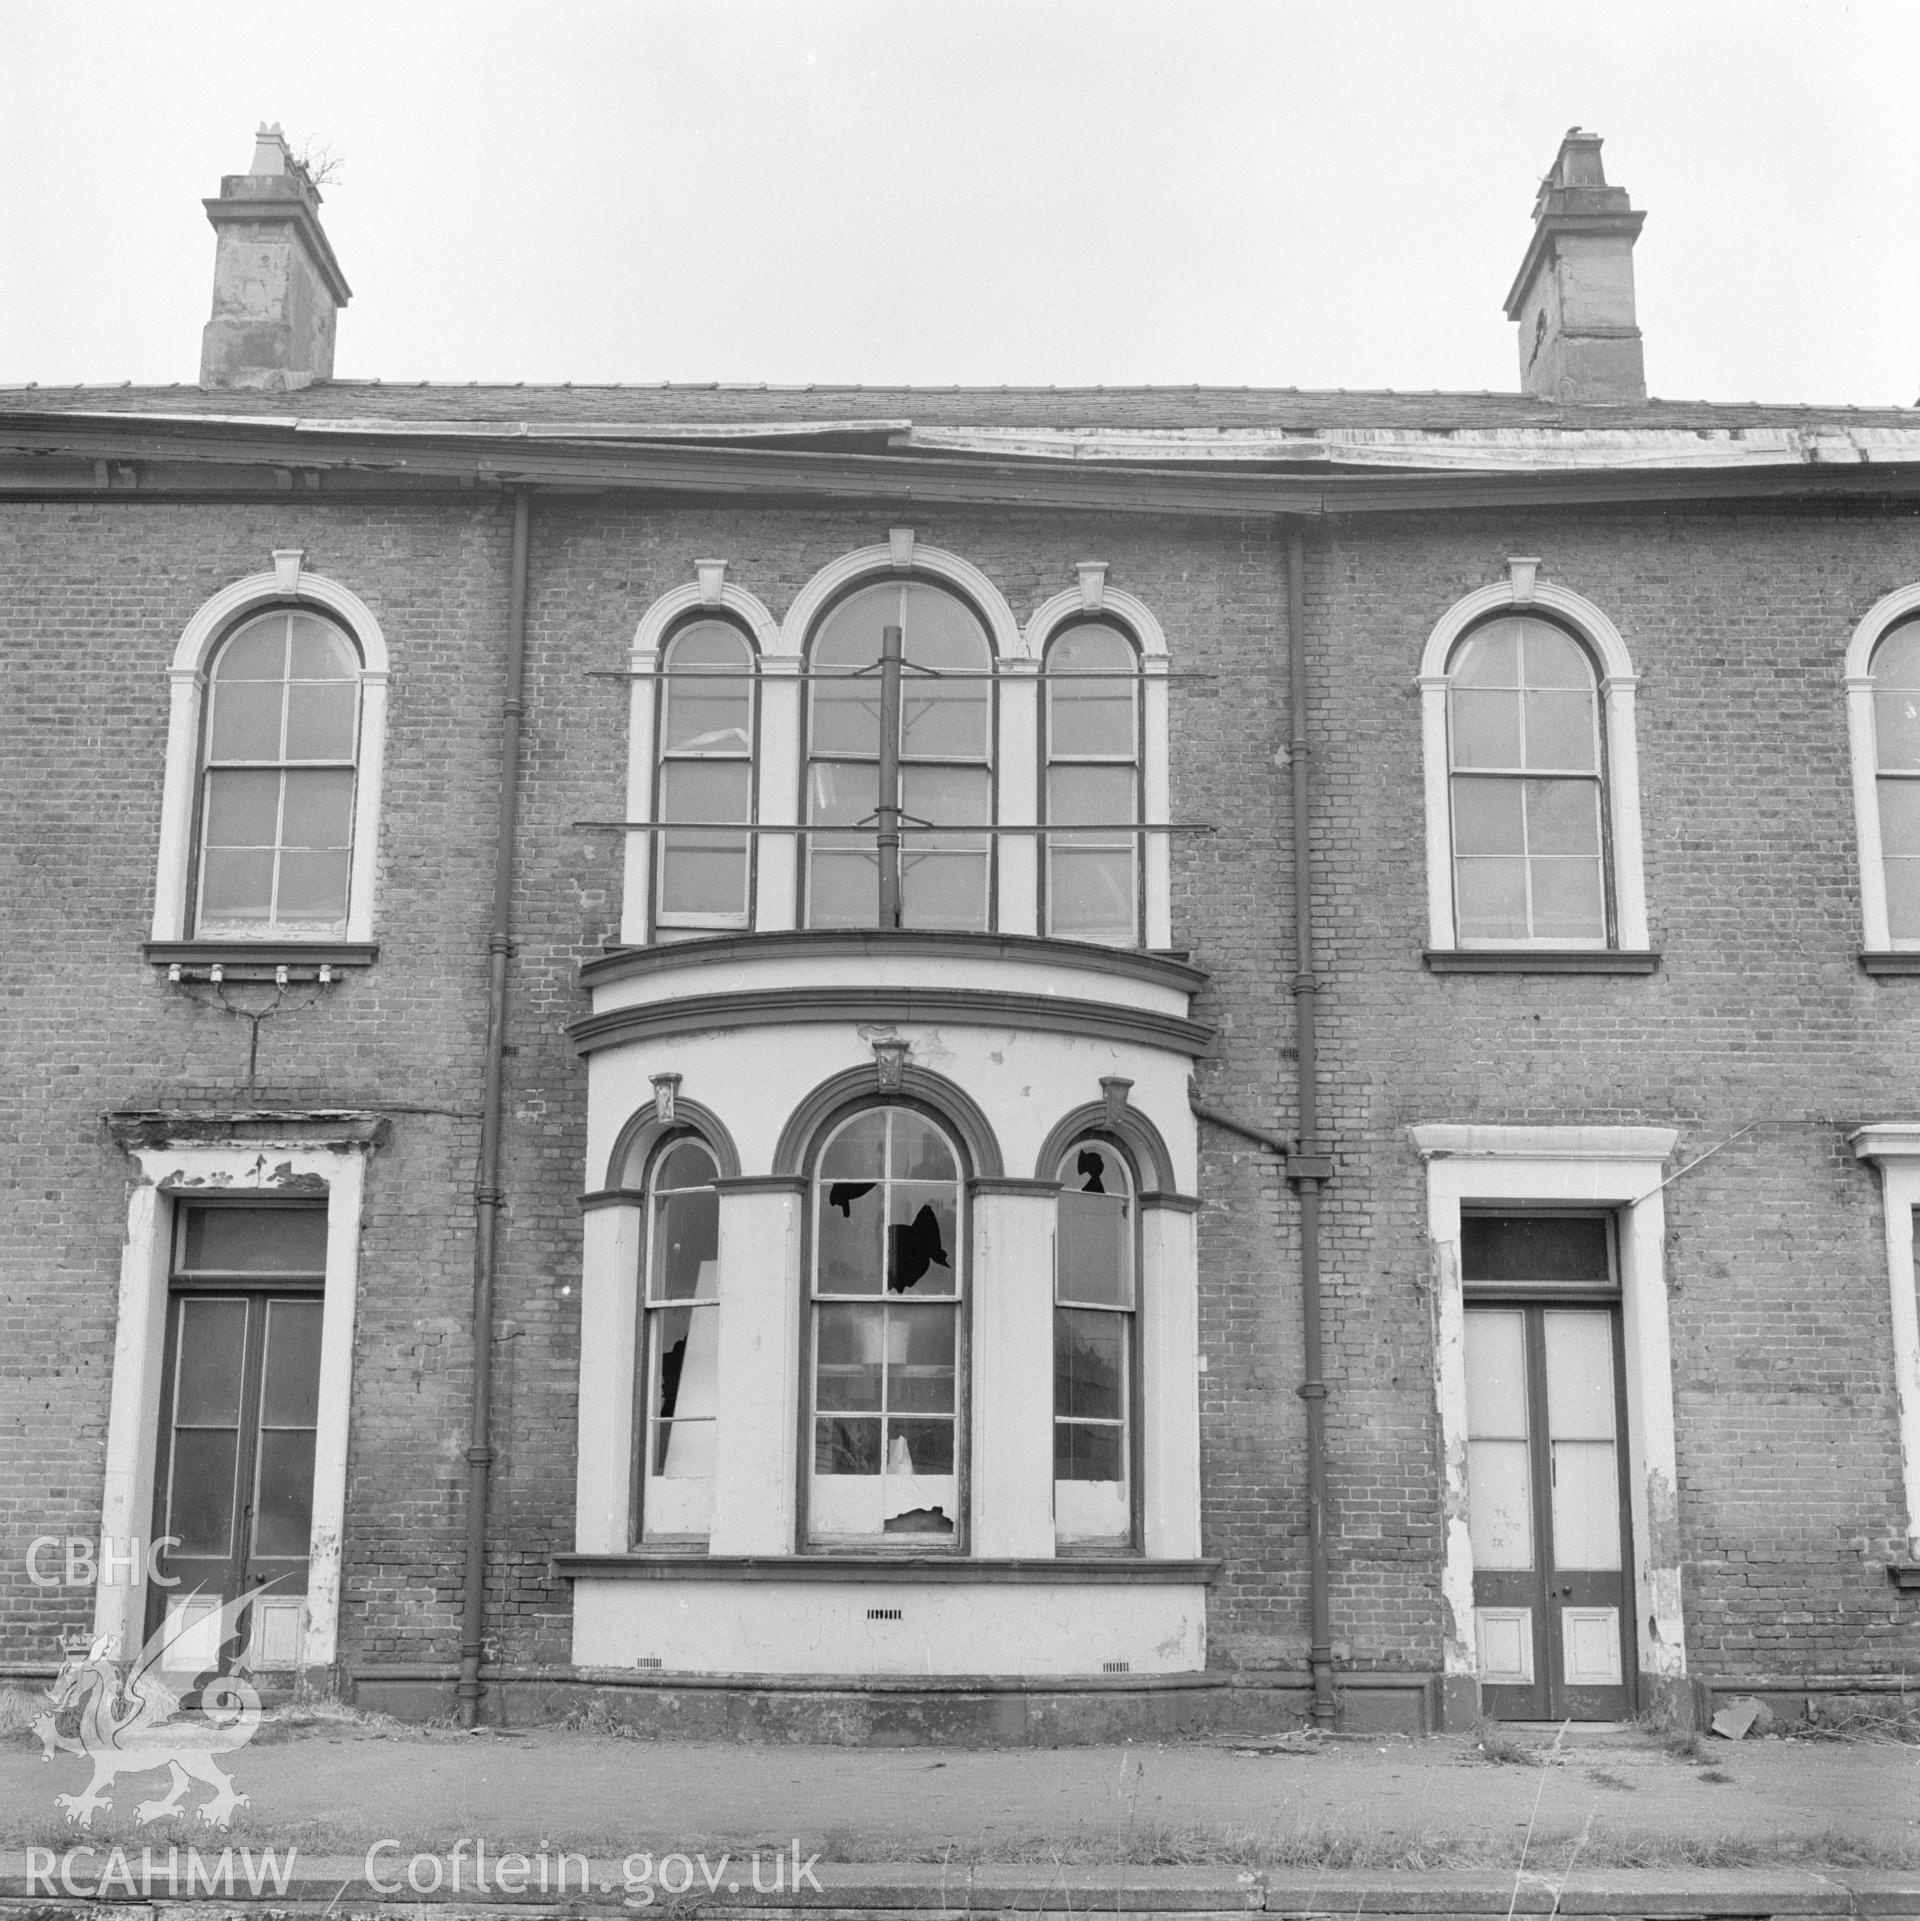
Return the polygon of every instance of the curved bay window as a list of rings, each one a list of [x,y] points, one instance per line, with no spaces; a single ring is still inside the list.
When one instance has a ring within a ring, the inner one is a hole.
[[[1092,1136],[1073,1143],[1062,1157],[1055,1242],[1054,1313],[1054,1501],[1056,1541],[1061,1545],[1126,1546],[1133,1540],[1132,1457],[1137,1213],[1130,1170],[1118,1149],[1109,1141]]]
[[[666,1144],[657,1157],[648,1179],[644,1263],[644,1365],[638,1377],[645,1404],[638,1438],[642,1453],[641,1539],[702,1538],[709,1532],[717,1409],[718,1295],[718,1197],[713,1185],[719,1171],[712,1150],[701,1140],[684,1137]]]
[[[1448,662],[1449,780],[1455,908],[1459,945],[1598,946],[1608,941],[1610,920],[1604,845],[1604,768],[1597,676],[1587,650],[1566,630],[1537,618],[1509,616],[1486,621],[1459,641]]]
[[[750,894],[749,834],[731,834],[715,824],[737,821],[744,827],[753,818],[755,692],[753,651],[745,636],[727,621],[705,619],[680,628],[664,647],[660,713],[657,819],[703,823],[701,828],[660,835],[656,890],[656,921],[663,928],[729,928],[747,925]]]
[[[1877,804],[1888,935],[1892,943],[1904,947],[1920,946],[1920,620],[1911,620],[1893,628],[1875,647],[1871,659],[1875,796]]]
[[[904,1545],[960,1544],[961,1303],[964,1285],[960,1162],[953,1143],[935,1122],[904,1106],[865,1109],[840,1124],[822,1144],[812,1185],[812,1273],[809,1353],[811,1452],[807,1507],[809,1540],[827,1546],[902,1540]]]
[[[247,621],[222,644],[213,662],[208,686],[194,870],[194,931],[200,938],[342,938],[346,931],[353,842],[362,661],[352,639],[334,623],[306,610],[279,609]]]
[[[857,591],[830,610],[813,637],[809,659],[806,818],[808,826],[860,830],[808,835],[806,924],[815,927],[894,925],[979,931],[989,924],[992,879],[991,836],[925,830],[989,825],[994,818],[992,654],[985,628],[964,601],[927,583],[889,581]],[[897,854],[890,855],[885,837],[905,825]]]
[[[1046,838],[1046,931],[1053,936],[1127,946],[1140,940],[1140,839],[1129,830],[1140,817],[1138,656],[1128,638],[1109,624],[1077,623],[1058,634],[1046,648],[1045,818],[1051,828],[1086,823],[1082,832],[1050,832]]]

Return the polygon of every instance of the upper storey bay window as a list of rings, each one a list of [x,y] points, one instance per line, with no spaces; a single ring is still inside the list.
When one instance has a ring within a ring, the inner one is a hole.
[[[1045,888],[1047,933],[1057,936],[1125,946],[1139,941],[1141,840],[1134,830],[1140,808],[1140,705],[1137,655],[1129,639],[1109,624],[1086,622],[1065,628],[1046,651],[1046,820],[1054,829],[1079,824],[1079,831],[1048,834]]]
[[[980,930],[991,924],[991,837],[926,829],[989,825],[994,815],[992,654],[981,620],[958,598],[921,581],[889,582],[855,592],[826,615],[813,642],[810,659],[806,819],[811,826],[859,828],[858,832],[810,835],[806,877],[807,923],[813,927],[872,926]]]
[[[1605,944],[1608,910],[1603,840],[1603,757],[1595,672],[1586,650],[1567,631],[1536,619],[1509,617],[1487,622],[1460,642],[1450,663],[1449,724],[1454,876],[1458,936],[1462,944]]]
[[[278,610],[246,622],[223,643],[213,661],[207,696],[194,896],[194,930],[200,937],[342,937],[346,933],[354,818],[361,662],[352,641],[336,624],[305,611]]]
[[[741,631],[725,621],[700,620],[675,632],[663,652],[664,681],[660,711],[658,819],[702,823],[698,829],[662,834],[658,867],[658,922],[663,927],[741,927],[747,924],[751,878],[750,835],[725,832],[722,823],[749,823],[753,816],[755,688],[753,651]]]
[[[1875,808],[1879,828],[1888,938],[1894,946],[1920,946],[1920,619],[1910,619],[1888,633],[1875,649],[1871,661],[1875,760]]]

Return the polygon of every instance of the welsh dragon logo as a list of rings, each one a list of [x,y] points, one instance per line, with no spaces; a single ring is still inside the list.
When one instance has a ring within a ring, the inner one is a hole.
[[[257,1690],[241,1676],[216,1675],[201,1688],[199,1712],[177,1718],[181,1697],[161,1677],[163,1671],[192,1683],[211,1671],[211,1663],[197,1667],[179,1644],[190,1633],[199,1646],[225,1647],[237,1631],[240,1617],[256,1597],[251,1592],[225,1605],[214,1619],[175,1613],[155,1631],[122,1675],[115,1635],[96,1639],[83,1651],[72,1647],[47,1693],[52,1708],[33,1719],[47,1762],[60,1752],[84,1756],[93,1763],[93,1777],[82,1793],[55,1796],[69,1823],[90,1830],[95,1812],[113,1807],[102,1790],[121,1776],[169,1771],[172,1787],[164,1796],[137,1804],[136,1815],[142,1825],[180,1813],[192,1780],[214,1790],[197,1808],[198,1819],[221,1829],[250,1798],[237,1792],[216,1758],[244,1747],[258,1728],[262,1708]],[[78,1740],[59,1732],[56,1716],[77,1708]]]

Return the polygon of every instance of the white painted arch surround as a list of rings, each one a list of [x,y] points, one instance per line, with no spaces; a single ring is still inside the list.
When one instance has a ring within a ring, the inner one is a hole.
[[[1473,626],[1495,614],[1542,611],[1558,616],[1584,638],[1599,657],[1616,932],[1620,951],[1644,951],[1648,948],[1635,716],[1636,674],[1623,638],[1604,611],[1576,592],[1537,579],[1538,560],[1518,556],[1507,559],[1508,578],[1470,593],[1448,610],[1430,634],[1420,664],[1430,948],[1439,952],[1460,948],[1455,917],[1449,776],[1448,663],[1456,642]]]
[[[261,1137],[220,1143],[128,1148],[138,1171],[130,1186],[118,1301],[100,1533],[106,1541],[147,1540],[152,1522],[175,1199],[214,1194],[271,1200],[281,1194],[306,1195],[317,1180],[327,1198],[327,1245],[307,1594],[301,1622],[299,1668],[328,1668],[336,1658],[361,1213],[367,1149],[365,1143],[285,1143]],[[147,1599],[144,1558],[124,1583],[103,1578],[96,1591],[94,1635],[115,1635],[125,1656],[140,1648]]]
[[[898,527],[888,540],[844,553],[812,576],[777,622],[763,601],[728,578],[728,561],[698,560],[695,581],[672,589],[650,606],[637,626],[630,653],[629,759],[626,820],[652,824],[661,647],[674,625],[703,609],[729,614],[747,630],[759,655],[758,732],[754,784],[756,822],[777,827],[800,826],[804,727],[803,660],[812,629],[833,601],[854,587],[912,575],[945,584],[970,600],[981,614],[1001,677],[995,760],[999,821],[1013,826],[1039,823],[1040,667],[1051,634],[1064,620],[1109,611],[1133,631],[1143,651],[1143,818],[1153,825],[1170,820],[1166,637],[1151,609],[1134,595],[1105,584],[1105,563],[1081,563],[1078,585],[1045,601],[1022,629],[1006,598],[982,570],[959,554],[920,543],[911,528]],[[755,932],[787,931],[798,926],[800,835],[763,835],[755,857],[751,926]],[[1039,838],[1007,836],[999,847],[996,932],[1039,933]],[[638,946],[652,940],[652,835],[626,835],[621,940]],[[1148,837],[1144,886],[1146,946],[1171,945],[1169,839]]]
[[[1846,652],[1844,670],[1851,772],[1856,822],[1865,951],[1872,952],[1920,950],[1920,939],[1908,938],[1896,942],[1890,938],[1878,795],[1877,743],[1873,699],[1872,656],[1879,643],[1897,623],[1920,611],[1920,582],[1897,589],[1880,599],[1854,630]]]
[[[208,661],[211,651],[239,619],[250,613],[293,603],[314,607],[342,623],[357,644],[362,656],[360,722],[346,942],[367,942],[373,938],[373,896],[377,859],[390,667],[387,647],[377,619],[363,601],[342,584],[304,569],[304,549],[280,549],[273,552],[274,569],[235,581],[205,602],[184,628],[169,670],[171,693],[152,933],[154,941],[177,941],[186,937],[191,880],[193,831]]]
[[[1639,1674],[1654,1688],[1680,1683],[1687,1671],[1677,1515],[1677,1469],[1664,1246],[1663,1168],[1679,1136],[1667,1127],[1430,1125],[1409,1129],[1426,1168],[1443,1492],[1442,1626],[1444,1678],[1451,1688],[1478,1686],[1478,1667],[1467,1495],[1468,1429],[1461,1238],[1462,1206],[1507,1203],[1606,1208],[1617,1216],[1627,1416],[1626,1461],[1633,1540],[1633,1594]]]

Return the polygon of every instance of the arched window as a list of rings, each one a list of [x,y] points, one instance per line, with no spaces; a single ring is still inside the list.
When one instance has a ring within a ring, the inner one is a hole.
[[[662,652],[663,678],[659,714],[657,819],[702,823],[701,829],[662,833],[657,867],[656,921],[661,928],[728,928],[748,925],[751,890],[750,835],[726,832],[716,824],[754,819],[755,654],[744,634],[727,620],[695,620],[673,632]]]
[[[199,939],[342,939],[348,931],[355,825],[362,660],[353,638],[337,623],[307,608],[280,607],[246,620],[221,643],[213,656],[206,695],[192,880],[192,934]]]
[[[1873,770],[1872,810],[1879,840],[1879,874],[1885,930],[1884,946],[1895,948],[1920,948],[1920,617],[1911,617],[1890,628],[1874,645],[1867,668],[1871,679]]]
[[[861,1109],[835,1126],[820,1145],[811,1186],[812,1251],[808,1345],[810,1468],[807,1478],[807,1534],[818,1545],[898,1541],[909,1546],[961,1545],[960,1484],[964,1230],[960,1158],[952,1140],[932,1118],[902,1105]]]
[[[883,906],[901,927],[979,930],[989,926],[993,866],[990,835],[924,830],[988,825],[994,819],[992,654],[983,622],[960,598],[920,580],[891,580],[857,590],[831,608],[815,631],[809,649],[806,821],[809,826],[857,830],[808,835],[806,919],[810,927],[873,927],[883,923]],[[879,830],[905,822],[895,879]],[[898,630],[899,646],[889,660],[888,630]]]
[[[644,1308],[643,1363],[636,1377],[643,1403],[635,1434],[641,1455],[639,1532],[642,1539],[705,1538],[710,1524],[717,1408],[718,1310],[718,1168],[713,1151],[698,1137],[670,1138],[656,1153],[646,1183],[646,1223],[642,1279]]]
[[[1605,764],[1596,673],[1588,651],[1570,632],[1541,618],[1505,614],[1482,623],[1457,642],[1448,661],[1449,788],[1456,930],[1460,946],[1605,946],[1610,920],[1604,838]]]
[[[1083,832],[1050,832],[1046,838],[1045,931],[1052,936],[1121,945],[1139,943],[1141,838],[1129,830],[1141,817],[1139,659],[1132,642],[1112,624],[1085,620],[1058,631],[1045,655],[1045,819],[1051,828],[1084,822]]]
[[[1070,1144],[1061,1160],[1054,1277],[1054,1506],[1056,1539],[1060,1545],[1127,1545],[1134,1539],[1134,1367],[1138,1220],[1131,1169],[1114,1143],[1101,1137],[1085,1137]]]

